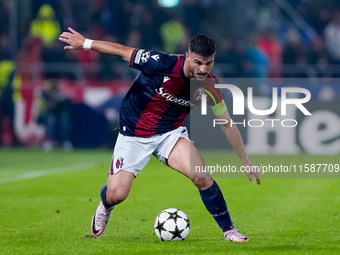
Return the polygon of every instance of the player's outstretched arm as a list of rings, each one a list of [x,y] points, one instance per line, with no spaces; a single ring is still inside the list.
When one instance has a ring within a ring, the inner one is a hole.
[[[72,28],[68,28],[70,32],[64,32],[60,35],[59,40],[69,44],[63,48],[69,50],[73,50],[90,49],[95,50],[101,53],[117,56],[120,56],[124,60],[128,62],[130,61],[131,55],[134,49],[120,44],[105,41],[89,40],[79,33]],[[85,44],[85,40],[87,40],[86,42]]]
[[[257,167],[249,160],[244,148],[244,144],[242,138],[236,125],[231,125],[231,120],[229,114],[227,110],[226,110],[220,115],[216,115],[216,118],[219,119],[228,120],[227,124],[220,125],[221,128],[227,139],[231,145],[242,161],[243,164],[245,168],[245,171],[247,175],[250,182],[253,183],[253,177],[251,176],[255,176],[257,184],[261,184],[260,176],[258,167]]]

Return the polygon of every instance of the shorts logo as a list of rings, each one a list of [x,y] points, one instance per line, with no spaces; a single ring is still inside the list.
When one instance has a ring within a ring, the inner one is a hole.
[[[144,51],[141,55],[141,59],[143,63],[145,63],[149,60],[150,56],[150,52],[148,51]]]
[[[139,64],[140,62],[141,57],[142,53],[142,52],[145,50],[141,49],[137,51],[135,58],[134,63]]]
[[[124,159],[121,157],[119,157],[116,162],[116,167],[117,169],[121,169],[123,167],[124,163]]]

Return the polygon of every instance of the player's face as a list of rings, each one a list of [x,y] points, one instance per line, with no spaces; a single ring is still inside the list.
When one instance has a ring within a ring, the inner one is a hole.
[[[186,55],[187,59],[189,62],[189,69],[191,73],[192,77],[196,78],[198,80],[204,80],[208,75],[213,67],[214,63],[214,56],[208,57],[206,58],[196,54],[192,53],[191,54],[187,53]]]

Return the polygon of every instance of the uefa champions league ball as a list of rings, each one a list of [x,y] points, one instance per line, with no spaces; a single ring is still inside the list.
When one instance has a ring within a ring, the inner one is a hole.
[[[154,226],[155,232],[159,239],[163,241],[181,241],[185,239],[188,235],[190,230],[190,222],[186,214],[182,211],[174,208],[170,208],[162,211],[163,212],[159,213],[155,220]]]

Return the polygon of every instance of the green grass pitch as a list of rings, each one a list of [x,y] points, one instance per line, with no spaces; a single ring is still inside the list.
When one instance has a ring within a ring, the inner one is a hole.
[[[340,254],[340,178],[319,178],[262,178],[262,185],[250,184],[246,178],[216,178],[224,194],[235,226],[251,240],[246,243],[234,243],[225,241],[219,228],[204,207],[197,190],[188,179],[164,166],[153,158],[134,182],[130,195],[125,202],[115,208],[104,234],[98,238],[92,238],[90,230],[91,218],[99,202],[99,192],[102,185],[106,183],[107,173],[111,158],[111,151],[76,151],[69,153],[58,151],[46,153],[40,151],[18,150],[0,150],[0,254]],[[172,207],[179,208],[187,214],[191,222],[191,232],[184,242],[161,242],[154,233],[153,225],[155,217],[161,210]],[[302,155],[298,156],[251,156],[251,160],[257,164],[264,162],[286,163],[292,161],[303,164],[310,163],[311,156]],[[326,157],[311,157],[317,161],[339,163],[339,155]],[[240,165],[234,153],[228,153],[224,156],[226,161]],[[206,158],[212,157],[208,152],[204,154]]]

